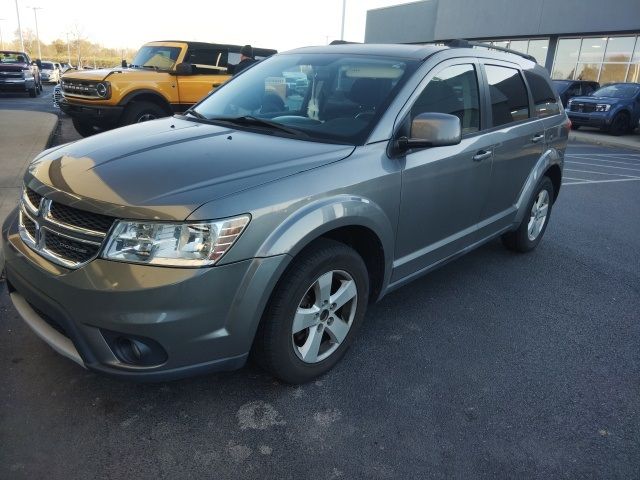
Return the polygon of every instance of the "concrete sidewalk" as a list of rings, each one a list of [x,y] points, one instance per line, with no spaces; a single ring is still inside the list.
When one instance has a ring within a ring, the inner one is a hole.
[[[31,160],[39,153],[46,148],[49,141],[56,128],[59,118],[53,114],[40,112],[11,110],[0,110],[0,225],[17,203],[20,193],[24,171]],[[3,255],[0,251],[0,259]]]
[[[621,136],[615,136],[595,130],[581,128],[579,131],[572,130],[570,133],[569,140],[579,142],[589,143],[612,147],[640,150],[640,134],[637,130],[633,133]]]

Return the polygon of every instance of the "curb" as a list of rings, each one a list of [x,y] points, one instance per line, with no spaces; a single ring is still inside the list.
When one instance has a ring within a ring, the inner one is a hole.
[[[569,141],[581,143],[585,143],[592,144],[609,147],[620,148],[640,151],[640,141],[636,144],[624,142],[616,141],[617,136],[611,139],[599,137],[591,137],[590,135],[582,134],[575,135],[572,131],[569,135]],[[630,135],[638,135],[634,133]]]

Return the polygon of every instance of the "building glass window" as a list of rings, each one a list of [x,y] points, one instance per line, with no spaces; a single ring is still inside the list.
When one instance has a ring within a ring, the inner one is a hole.
[[[574,79],[575,72],[581,43],[581,39],[574,38],[570,39],[559,39],[556,50],[556,54],[551,76],[555,79]]]
[[[602,84],[617,82],[639,82],[640,68],[640,36],[620,36],[611,37],[562,38],[558,40],[555,59],[552,70],[552,79],[575,79],[596,81]]]
[[[549,40],[545,39],[541,39],[539,40],[529,40],[528,48],[527,53],[535,58],[538,64],[544,66],[546,61]]]
[[[528,49],[528,41],[526,40],[511,40],[509,48],[511,49],[526,54]]]

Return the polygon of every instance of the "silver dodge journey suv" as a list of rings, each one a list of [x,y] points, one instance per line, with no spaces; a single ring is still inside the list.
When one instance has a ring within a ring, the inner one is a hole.
[[[2,225],[2,239],[8,289],[15,308],[27,324],[54,349],[88,369],[127,378],[163,380],[199,373],[240,368],[251,353],[264,368],[285,382],[305,382],[329,370],[345,353],[365,319],[366,306],[394,289],[499,236],[507,248],[524,253],[535,248],[543,236],[560,189],[569,122],[545,70],[527,56],[460,42],[446,46],[349,44],[299,49],[265,59],[220,87],[183,115],[125,127],[47,150],[34,159],[25,173],[22,201]],[[304,75],[309,80],[296,89],[287,88],[287,78]]]

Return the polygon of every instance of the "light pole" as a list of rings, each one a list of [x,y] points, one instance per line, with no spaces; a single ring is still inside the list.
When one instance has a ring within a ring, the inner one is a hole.
[[[25,50],[24,46],[24,42],[21,28],[19,10],[18,4],[18,0],[15,0],[16,12],[17,16],[18,28],[21,46],[21,51],[24,52]]]
[[[342,15],[341,34],[340,39],[343,40],[344,40],[344,32],[345,20],[346,4],[346,0],[343,0],[342,11]]]
[[[2,28],[0,23],[0,49],[4,50],[4,43],[2,33]],[[0,18],[0,22],[6,20],[5,18]]]
[[[37,10],[43,9],[40,7],[26,7],[33,9],[34,13],[36,32],[36,34],[38,46],[38,58],[41,59],[42,57],[41,50],[41,46],[39,38],[38,22],[37,17]]]

